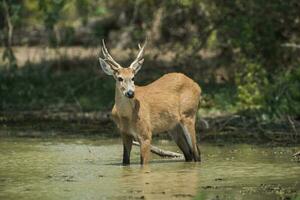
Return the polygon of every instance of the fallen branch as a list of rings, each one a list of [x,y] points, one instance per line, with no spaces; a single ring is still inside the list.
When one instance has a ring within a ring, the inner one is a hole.
[[[298,153],[297,151],[294,155],[293,153],[293,157],[297,157],[300,156],[300,151]]]
[[[288,47],[300,49],[300,45],[299,44],[291,43],[287,43],[280,45],[283,47]]]
[[[151,145],[151,152],[162,157],[180,158],[183,158],[183,155],[182,154],[169,151],[163,150],[157,147]],[[133,140],[133,145],[137,146],[141,146],[140,145],[138,142],[134,141]]]

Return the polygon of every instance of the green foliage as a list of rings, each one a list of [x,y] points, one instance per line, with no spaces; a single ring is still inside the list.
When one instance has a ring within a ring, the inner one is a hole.
[[[82,15],[82,20],[83,24],[86,24],[88,19],[88,16],[90,11],[89,7],[90,7],[89,1],[85,0],[77,0],[75,1],[76,5],[77,12],[78,12],[81,17]]]
[[[273,80],[274,84],[270,85],[266,93],[266,105],[264,108],[264,112],[268,114],[272,118],[278,118],[285,115],[300,116],[300,103],[299,105],[300,99],[300,64],[296,68],[290,71],[283,72],[280,76],[276,77],[274,81]]]
[[[200,106],[200,115],[207,115],[214,114],[212,115],[223,113],[232,113],[237,111],[236,108],[235,102],[237,101],[237,93],[235,85],[229,84],[210,84],[200,83],[202,90],[202,96]]]
[[[56,46],[57,44],[57,39],[55,36],[54,31],[53,33],[55,24],[59,21],[61,17],[61,13],[67,1],[65,0],[56,0],[52,1],[46,0],[39,0],[39,4],[38,4],[40,9],[43,13],[43,19],[45,27],[49,34],[49,40],[50,44]]]
[[[207,40],[207,48],[213,50],[217,49],[218,47],[219,41],[218,43],[217,35],[217,31],[213,31],[210,35]]]
[[[241,61],[240,63],[243,67],[242,71],[237,73],[236,80],[238,92],[238,105],[239,109],[244,110],[258,110],[262,108],[265,104],[264,101],[264,95],[265,91],[268,86],[268,81],[266,77],[266,71],[258,64],[254,62]]]
[[[249,111],[254,114],[260,119],[265,120],[271,120],[280,118],[287,115],[298,116],[300,115],[300,69],[299,65],[293,69],[286,71],[282,71],[276,76],[272,76],[268,80],[268,75],[266,72],[266,70],[256,63],[248,63],[244,63],[245,68],[245,72],[243,74],[242,72],[238,73],[236,81],[238,86],[238,109],[245,111]]]
[[[81,111],[92,111],[110,108],[113,102],[114,92],[114,81],[109,77],[100,78],[94,71],[89,68],[81,69],[73,69],[68,71],[53,70],[53,65],[46,66],[45,65],[32,67],[31,63],[19,70],[2,70],[0,74],[1,85],[0,89],[0,93],[6,95],[1,95],[1,106],[0,110],[4,111],[15,110],[13,111],[34,110],[54,110],[66,111],[70,110]]]
[[[23,9],[23,6],[19,0],[10,0],[6,2],[9,7],[9,11],[12,24],[16,25],[19,24],[20,24],[21,20],[21,13]]]
[[[280,0],[278,1],[262,1],[258,0],[244,1],[216,1],[207,1],[209,11],[213,14],[211,18],[213,23],[217,28],[217,44],[222,45],[236,52],[233,62],[236,64],[236,81],[238,97],[238,108],[249,113],[253,113],[258,117],[262,119],[271,119],[290,114],[299,115],[297,109],[299,102],[295,101],[295,92],[298,88],[293,75],[285,71],[294,71],[299,65],[299,58],[293,50],[282,47],[282,44],[297,41],[299,41],[298,33],[300,31],[297,19],[300,15],[296,10],[300,8],[300,2],[295,0],[289,1]]]
[[[235,1],[212,1],[211,4],[215,11],[213,17],[214,24],[218,25],[218,33],[219,40],[224,42],[232,48],[238,49],[245,59],[252,60],[259,60],[259,63],[268,71],[275,72],[294,62],[296,57],[289,56],[290,52],[286,49],[281,47],[282,44],[296,38],[295,35],[300,31],[297,20],[293,20],[300,17],[300,13],[295,11],[300,8],[300,4],[298,0],[286,1],[282,0],[276,1],[262,1],[258,0],[244,1],[233,0]]]
[[[209,102],[213,102],[213,108],[221,110],[233,110],[236,105],[240,111],[250,111],[263,118],[276,118],[286,115],[299,115],[299,50],[283,47],[287,43],[300,44],[299,32],[300,0],[284,0],[270,1],[252,0],[246,1],[234,0],[230,1],[208,0],[175,0],[169,1],[147,0],[69,0],[40,0],[36,1],[30,0],[23,1],[15,0],[7,0],[12,24],[18,30],[25,30],[42,26],[46,31],[48,38],[48,44],[52,46],[81,44],[88,45],[98,45],[101,38],[108,38],[119,43],[121,37],[123,47],[130,45],[134,45],[144,39],[146,33],[155,38],[150,42],[154,46],[163,47],[176,55],[172,62],[179,66],[199,65],[200,66],[205,58],[209,64],[214,60],[216,66],[228,66],[230,72],[235,71],[235,84],[231,92],[224,90],[211,90],[219,92],[213,94],[207,89],[204,94]],[[11,65],[15,65],[16,61],[11,48],[6,48],[2,58]],[[88,109],[90,103],[88,95],[82,96],[75,92],[76,99],[84,109]],[[79,78],[74,74],[64,73],[65,83],[59,79],[55,79],[67,88],[67,93],[73,90],[68,86],[67,81],[73,82],[72,76]],[[217,56],[207,58],[198,52],[204,48],[208,49]],[[3,14],[1,11],[0,16],[1,33],[7,31]],[[54,101],[50,95],[45,98],[41,95],[47,105],[46,99],[58,103],[62,101]],[[16,99],[12,98],[4,103],[13,102],[19,105]],[[23,81],[23,77],[28,74],[21,70],[24,74],[16,80]],[[1,37],[3,41],[7,40],[7,36],[2,33]],[[82,40],[82,32],[78,33],[83,27],[85,36]],[[214,71],[213,66],[209,66],[207,71]],[[47,89],[52,96],[56,94]],[[51,84],[52,76],[47,79]],[[157,14],[158,10],[162,11],[161,15]],[[35,82],[32,76],[29,80]],[[42,90],[37,87],[34,91]],[[19,98],[30,99],[28,94],[26,98]],[[68,95],[72,96],[74,91]],[[42,85],[47,83],[37,83]],[[60,92],[60,88],[55,92]],[[15,73],[19,73],[16,69]],[[17,83],[11,85],[16,86]]]
[[[65,3],[66,5],[66,0],[59,0],[51,1],[43,0],[39,0],[39,6],[40,10],[44,13],[44,19],[45,27],[49,30],[53,30],[54,26],[59,20],[61,16],[61,11],[63,10]]]

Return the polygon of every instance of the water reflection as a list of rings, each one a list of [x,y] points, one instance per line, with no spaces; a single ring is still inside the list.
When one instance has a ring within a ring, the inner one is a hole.
[[[195,198],[204,199],[214,199],[218,198],[225,199],[255,199],[259,197],[265,199],[283,198],[288,197],[292,198],[299,194],[300,188],[300,165],[289,158],[297,148],[293,147],[278,147],[274,148],[246,145],[233,145],[220,147],[212,145],[202,145],[203,163],[186,163],[181,160],[166,160],[153,156],[150,165],[146,167],[139,166],[139,148],[134,148],[132,154],[132,166],[121,166],[122,149],[121,140],[59,139],[31,139],[1,138],[0,143],[0,199],[70,199],[74,200],[91,199],[187,199]],[[174,151],[177,147],[173,143],[164,143],[164,148]]]
[[[198,186],[199,170],[199,163],[193,163],[175,162],[169,161],[169,163],[151,163],[151,165],[146,167],[135,168],[129,167],[124,167],[122,170],[122,176],[120,177],[121,187],[130,194],[134,197],[139,197],[149,199],[167,199],[176,197],[185,198],[190,198],[196,195]]]

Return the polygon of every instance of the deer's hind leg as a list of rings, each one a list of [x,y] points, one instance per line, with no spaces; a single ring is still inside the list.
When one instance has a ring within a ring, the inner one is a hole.
[[[191,149],[194,161],[196,162],[201,161],[199,148],[198,148],[197,144],[195,126],[195,116],[187,116],[183,118],[180,124],[183,130],[184,134],[187,139],[189,146]]]
[[[189,162],[193,160],[193,154],[192,149],[189,143],[188,139],[184,134],[179,124],[173,129],[174,130],[169,131],[169,135],[171,135],[171,136],[177,145],[183,153],[185,158],[185,161]]]

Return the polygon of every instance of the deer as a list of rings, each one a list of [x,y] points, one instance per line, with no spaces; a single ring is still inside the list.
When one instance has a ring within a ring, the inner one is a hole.
[[[194,81],[182,73],[168,73],[150,84],[143,86],[135,85],[135,77],[141,68],[144,61],[144,53],[147,39],[142,46],[138,44],[139,50],[137,56],[129,67],[123,67],[113,59],[106,47],[104,39],[102,41],[102,49],[103,58],[99,57],[100,66],[105,73],[113,77],[116,81],[115,88],[115,102],[111,114],[113,120],[119,130],[123,143],[123,165],[129,165],[132,146],[134,140],[140,142],[140,164],[144,165],[148,164],[150,157],[150,152],[152,136],[156,134],[169,133],[184,155],[185,161],[190,162],[200,162],[200,151],[197,144],[195,125],[197,112],[200,100],[201,92],[200,86]]]

